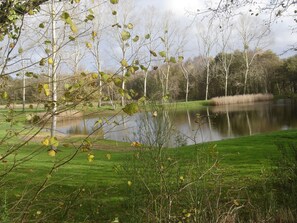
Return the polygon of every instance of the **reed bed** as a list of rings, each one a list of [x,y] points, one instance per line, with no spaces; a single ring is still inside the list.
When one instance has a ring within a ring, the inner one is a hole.
[[[210,100],[210,104],[215,105],[221,105],[236,104],[249,103],[253,103],[262,101],[266,101],[274,99],[272,94],[248,94],[246,95],[241,95],[229,96],[217,97],[213,98]]]

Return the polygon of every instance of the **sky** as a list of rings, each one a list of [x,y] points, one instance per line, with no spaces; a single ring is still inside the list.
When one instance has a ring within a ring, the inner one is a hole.
[[[143,6],[144,10],[150,6],[152,6],[162,12],[171,11],[177,20],[183,25],[187,26],[191,25],[186,34],[189,38],[189,42],[184,54],[185,58],[200,56],[201,52],[197,43],[197,30],[194,22],[201,21],[200,17],[195,20],[193,15],[197,12],[197,9],[202,10],[211,6],[210,0],[135,0],[136,5],[139,9]],[[283,17],[275,22],[271,28],[271,33],[269,42],[264,49],[271,49],[278,55],[283,58],[296,54],[296,51],[291,51],[285,52],[295,43],[296,45],[297,36],[296,23],[294,23],[292,17]],[[105,44],[107,49],[102,53],[104,57],[101,62],[104,69],[114,69],[116,62],[111,54],[110,43],[109,44]],[[29,63],[39,61],[44,55],[44,49],[40,48],[39,50],[30,54],[30,59]],[[84,61],[81,66],[82,69],[87,68],[91,70],[96,68],[89,62]],[[232,51],[237,49],[242,50],[242,44],[237,40],[237,46],[233,46]],[[214,49],[211,55],[214,57],[219,51],[219,49]],[[34,40],[35,33],[31,31],[32,37]],[[291,27],[295,27],[295,32],[292,32]],[[248,12],[249,8],[246,8],[242,11]],[[131,0],[120,0],[123,1],[133,1]],[[74,59],[69,55],[69,59]],[[264,18],[263,14],[259,16]],[[74,54],[68,50],[71,55]],[[216,2],[220,0],[212,0]],[[83,43],[81,47],[85,47]],[[89,57],[85,60],[89,61]],[[214,2],[213,7],[216,5]],[[38,16],[37,19],[41,19]],[[236,19],[239,17],[233,17]]]
[[[271,49],[281,57],[287,57],[295,54],[297,52],[291,51],[286,51],[293,46],[292,45],[296,44],[297,37],[296,32],[296,22],[294,22],[292,17],[283,17],[277,20],[271,27],[270,43],[267,47]],[[198,9],[203,10],[203,8],[207,8],[211,5],[210,1],[206,1],[208,5],[205,5],[204,0],[149,0],[151,1],[143,0],[137,0],[143,3],[140,3],[147,6],[151,5],[163,11],[170,11],[182,21],[188,22],[194,19],[193,15]],[[292,32],[292,28],[295,28],[295,32]],[[244,9],[244,10],[248,11],[248,8]],[[261,3],[266,2],[262,0]],[[290,8],[294,11],[293,7]],[[217,5],[214,2],[213,5]],[[262,17],[264,20],[264,15]]]

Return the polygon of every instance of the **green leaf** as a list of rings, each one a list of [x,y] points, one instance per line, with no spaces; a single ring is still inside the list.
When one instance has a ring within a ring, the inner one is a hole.
[[[133,38],[133,42],[137,42],[139,40],[139,36],[137,35]]]
[[[23,49],[21,46],[18,50],[18,53],[21,54],[22,54],[24,50]]]
[[[129,32],[124,30],[123,32],[122,30],[121,36],[123,41],[124,41],[128,40],[131,36]]]
[[[40,23],[39,26],[39,28],[45,28],[45,27],[44,23]]]
[[[113,10],[112,13],[112,15],[117,15],[117,11]]]
[[[122,109],[126,114],[131,115],[132,115],[138,112],[139,111],[139,107],[137,103],[131,103],[127,105]]]
[[[111,76],[110,75],[103,72],[100,72],[100,74],[104,82],[109,82],[107,81],[111,80]]]
[[[27,77],[32,77],[33,76],[33,72],[26,72],[25,75]]]
[[[69,24],[69,23],[71,20],[71,18],[68,12],[64,11],[63,13],[62,11],[61,18],[64,22],[65,22]]]
[[[119,2],[119,0],[110,0],[110,3],[113,4],[118,4]]]
[[[84,21],[90,21],[94,20],[95,16],[91,14],[90,13],[87,17],[86,15],[86,20]]]
[[[40,66],[44,66],[46,62],[46,59],[44,58],[42,58],[39,63]]]
[[[157,57],[157,53],[151,50],[150,49],[150,54],[151,54],[155,57]]]
[[[121,87],[122,83],[122,82],[121,78],[118,77],[113,79],[114,84],[118,87]]]
[[[160,53],[159,51],[159,55],[164,58],[166,57],[166,52],[165,51],[161,51]]]
[[[150,39],[150,34],[146,34],[145,37],[145,39]]]
[[[8,98],[8,94],[5,90],[5,92],[3,92],[1,96],[2,96],[2,99],[7,100]]]
[[[149,69],[145,67],[146,66],[140,65],[141,70],[146,71]]]
[[[185,59],[184,58],[183,56],[178,56],[178,61],[181,62]]]
[[[45,40],[44,44],[45,43],[47,45],[51,44],[51,41],[49,40]]]
[[[75,41],[76,38],[72,36],[69,36],[69,40],[71,41]]]
[[[176,61],[175,57],[170,57],[170,60],[168,60],[172,63],[176,63]]]

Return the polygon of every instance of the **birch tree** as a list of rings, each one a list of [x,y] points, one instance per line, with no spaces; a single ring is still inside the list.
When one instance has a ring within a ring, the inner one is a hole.
[[[209,96],[209,88],[211,71],[210,68],[210,64],[212,59],[211,57],[212,51],[213,51],[218,39],[217,32],[217,28],[215,25],[213,20],[209,20],[207,23],[207,27],[202,27],[204,26],[200,23],[197,24],[197,38],[200,51],[204,59],[204,63],[206,75],[205,92],[205,100],[208,100]]]
[[[241,16],[238,28],[238,32],[240,36],[243,47],[243,58],[245,62],[244,80],[243,87],[243,94],[249,93],[248,92],[248,80],[249,78],[251,65],[253,64],[255,57],[263,50],[261,49],[265,47],[265,45],[263,45],[269,31],[269,27],[268,26],[264,26],[258,23],[259,21],[249,19],[249,18],[245,16]]]
[[[219,43],[220,50],[221,52],[218,58],[220,61],[221,65],[223,69],[223,75],[225,80],[224,85],[224,95],[227,96],[228,94],[228,88],[230,72],[230,67],[232,63],[233,59],[233,54],[227,52],[231,50],[231,43],[229,43],[233,40],[231,39],[233,30],[233,24],[230,24],[230,22],[229,18],[227,18],[222,21],[220,26]]]

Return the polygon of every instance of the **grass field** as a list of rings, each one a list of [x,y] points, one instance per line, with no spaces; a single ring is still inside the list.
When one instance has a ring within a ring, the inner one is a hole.
[[[38,137],[26,144],[6,158],[1,158],[0,169],[0,188],[2,192],[0,196],[0,223],[21,222],[21,218],[25,217],[23,222],[111,222],[118,218],[123,222],[142,222],[134,220],[126,221],[126,217],[134,213],[132,203],[142,202],[145,198],[143,193],[147,189],[138,189],[143,185],[154,190],[159,186],[158,182],[164,181],[159,176],[165,177],[168,181],[164,183],[165,187],[175,188],[174,181],[178,179],[176,183],[178,189],[181,184],[187,185],[188,179],[197,173],[208,176],[202,178],[206,187],[201,189],[208,193],[216,192],[219,183],[220,190],[225,191],[223,202],[230,201],[237,203],[238,198],[247,204],[248,198],[239,193],[235,197],[234,192],[238,189],[250,192],[256,188],[260,194],[257,201],[262,199],[264,182],[268,179],[274,160],[278,159],[281,155],[276,145],[281,144],[297,143],[297,129],[266,134],[262,134],[202,144],[162,150],[162,158],[155,157],[143,147],[137,149],[127,143],[103,140],[94,137],[90,138],[91,151],[83,151],[81,146],[85,137],[73,137],[61,138],[58,153],[53,157],[48,155],[49,147],[42,145],[43,136]],[[25,119],[23,112],[19,111],[15,113],[16,122],[11,126],[9,122],[1,121],[0,138],[12,135],[6,130],[20,130]],[[17,135],[1,143],[0,152],[1,157],[7,150],[14,148],[14,144],[22,144],[21,135]],[[215,166],[215,171],[196,172],[194,165],[203,162],[206,168]],[[175,108],[203,106],[203,102],[192,102],[187,104],[179,103]],[[136,179],[136,175],[143,176],[143,183]],[[94,159],[89,163],[89,154],[94,155]],[[164,175],[159,175],[155,173],[164,169]],[[181,208],[186,203],[182,201]],[[60,165],[66,161],[66,165]],[[1,113],[6,115],[6,111]],[[217,182],[219,176],[221,180]],[[212,183],[207,183],[208,179]]]
[[[127,178],[119,169],[127,164],[128,160],[135,154],[130,145],[126,143],[122,143],[103,141],[98,141],[93,143],[99,149],[91,150],[95,157],[93,162],[88,162],[87,153],[81,152],[71,161],[67,164],[57,169],[52,173],[47,185],[37,198],[34,205],[30,208],[30,218],[43,219],[52,219],[53,222],[60,222],[64,219],[68,219],[67,222],[108,222],[117,217],[125,216],[125,200],[130,188],[127,182]],[[270,159],[278,158],[278,152],[275,144],[282,142],[286,143],[291,142],[297,142],[297,130],[290,131],[286,131],[227,140],[211,143],[212,147],[216,144],[216,150],[218,153],[221,167],[224,171],[225,186],[228,187],[236,182],[237,185],[247,186],[255,184],[262,177],[263,169],[270,169]],[[74,152],[74,148],[61,148],[61,151],[54,157],[47,156],[47,148],[41,147],[38,154],[30,160],[17,167],[7,176],[1,180],[1,190],[6,192],[1,195],[2,203],[6,195],[8,204],[13,203],[16,199],[23,198],[20,207],[26,203],[48,176],[50,170],[54,164],[64,157]],[[198,147],[193,145],[175,149],[168,149],[168,152],[175,156],[184,167],[187,166],[188,160],[192,158],[197,148],[206,146],[204,145],[198,145]],[[27,155],[31,151],[41,146],[37,143],[31,143],[17,153],[19,159]],[[7,159],[7,163],[2,163],[2,170],[8,167],[11,160]],[[123,152],[123,148],[127,148],[127,152]],[[122,151],[118,152],[118,148]]]

